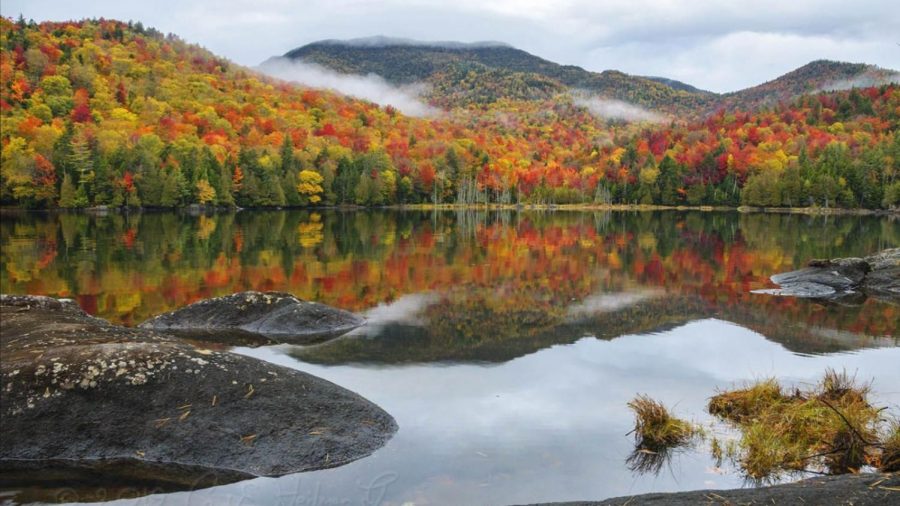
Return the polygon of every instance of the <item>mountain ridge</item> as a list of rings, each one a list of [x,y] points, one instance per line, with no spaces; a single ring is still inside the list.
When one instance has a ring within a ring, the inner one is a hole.
[[[349,40],[330,39],[311,43],[286,52],[282,58],[320,65],[340,73],[353,74],[376,74],[393,84],[408,84],[424,81],[443,91],[427,97],[435,103],[445,107],[472,105],[459,97],[452,83],[444,81],[440,69],[459,64],[479,64],[485,68],[469,69],[476,74],[496,70],[514,74],[505,78],[523,82],[542,76],[557,82],[561,87],[593,93],[603,98],[619,100],[671,114],[709,114],[720,108],[754,110],[789,100],[805,93],[829,90],[832,84],[849,83],[861,78],[863,87],[900,81],[900,72],[868,64],[821,60],[816,60],[766,82],[740,90],[724,93],[708,91],[668,77],[631,75],[617,70],[591,71],[575,65],[562,65],[502,42],[478,42],[422,41],[376,36]],[[545,99],[546,92],[542,90],[523,91],[521,87],[516,93],[506,96],[502,92],[479,98],[475,104],[531,95]],[[541,82],[543,89],[550,87],[547,82]]]

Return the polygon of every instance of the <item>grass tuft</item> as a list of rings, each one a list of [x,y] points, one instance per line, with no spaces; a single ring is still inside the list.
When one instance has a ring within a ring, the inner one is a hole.
[[[645,395],[639,395],[627,404],[635,414],[635,427],[633,431],[637,446],[651,451],[685,445],[691,442],[694,437],[699,434],[699,428],[688,422],[673,416],[664,405]]]
[[[738,447],[732,456],[751,480],[764,481],[779,477],[781,473],[815,470],[832,474],[854,473],[873,459],[872,452],[878,440],[879,411],[868,402],[869,385],[861,385],[847,373],[828,370],[819,384],[807,391],[797,390],[788,397],[776,380],[768,379],[739,390],[722,392],[712,398],[708,407],[710,413],[735,425],[742,432]]]
[[[691,445],[697,436],[702,436],[702,430],[697,426],[672,415],[664,405],[645,395],[639,395],[627,404],[634,413],[635,417],[635,427],[632,432],[635,438],[635,449],[627,459],[627,464],[631,470],[642,474],[650,472],[657,474],[668,460],[674,450]]]

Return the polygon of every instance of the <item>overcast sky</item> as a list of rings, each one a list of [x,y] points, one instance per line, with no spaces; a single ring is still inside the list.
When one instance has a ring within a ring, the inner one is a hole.
[[[38,21],[102,17],[139,21],[163,31],[173,33],[242,64],[252,66],[308,42],[329,38],[348,38],[382,35],[430,40],[503,41],[550,60],[594,70],[617,69],[633,74],[666,76],[717,92],[736,90],[770,80],[812,60],[822,58],[869,63],[900,70],[900,8],[895,0],[682,0],[191,0],[2,0],[0,11],[6,17],[24,16]]]

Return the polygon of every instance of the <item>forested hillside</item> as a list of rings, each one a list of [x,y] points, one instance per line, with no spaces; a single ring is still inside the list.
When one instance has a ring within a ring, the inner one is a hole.
[[[634,76],[613,70],[595,73],[577,66],[557,64],[513,47],[496,43],[440,43],[434,44],[380,37],[347,41],[325,41],[309,44],[286,53],[284,59],[314,63],[347,74],[376,74],[395,84],[427,83],[433,86],[428,98],[440,105],[468,105],[458,96],[454,96],[460,67],[464,66],[471,80],[486,81],[484,75],[490,73],[501,74],[516,86],[490,87],[490,91],[478,95],[474,103],[489,103],[504,99],[521,99],[531,95],[541,96],[548,82],[561,89],[568,88],[588,91],[609,98],[663,111],[683,114],[706,107],[712,94],[672,80]]]
[[[636,76],[613,70],[593,72],[577,66],[557,64],[516,48],[497,43],[426,42],[382,37],[319,41],[286,52],[284,59],[320,65],[343,74],[376,74],[395,84],[428,83],[431,87],[428,99],[440,106],[460,106],[489,103],[501,99],[527,99],[529,95],[538,96],[551,83],[559,89],[585,92],[607,99],[613,99],[682,118],[700,119],[720,109],[753,111],[791,100],[803,94],[861,87],[869,87],[900,82],[900,72],[871,65],[821,60],[815,61],[760,85],[729,93],[717,94],[669,78]],[[490,81],[482,77],[489,72],[504,76],[516,86],[492,86],[485,92],[469,98],[458,85],[457,73],[445,74],[444,68],[457,68],[462,64],[468,67],[469,81]]]
[[[148,206],[173,207],[195,204],[230,206],[311,206],[329,204],[379,205],[405,203],[623,203],[821,206],[885,208],[900,204],[900,134],[900,87],[891,85],[809,95],[756,112],[724,111],[695,122],[631,123],[598,119],[544,77],[519,88],[517,71],[483,70],[468,89],[475,98],[495,88],[502,97],[426,118],[408,118],[392,108],[273,80],[219,58],[199,47],[135,24],[107,20],[37,24],[1,19],[0,91],[2,162],[0,203],[28,207]],[[443,72],[465,83],[471,77],[464,67],[453,67]]]

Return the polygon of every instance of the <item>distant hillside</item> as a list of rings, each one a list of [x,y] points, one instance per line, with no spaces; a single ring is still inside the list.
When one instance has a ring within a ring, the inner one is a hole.
[[[683,112],[704,106],[713,94],[676,81],[633,76],[617,71],[591,72],[576,66],[558,64],[541,58],[522,50],[498,43],[432,43],[376,37],[343,42],[330,40],[309,44],[285,53],[284,58],[318,64],[342,73],[355,74],[376,74],[395,84],[406,84],[428,81],[436,90],[432,97],[437,103],[448,105],[465,105],[466,98],[475,103],[489,103],[502,98],[522,99],[531,96],[543,98],[554,89],[568,88],[586,90],[598,95],[668,112]],[[514,86],[490,86],[491,91],[472,95],[465,90],[473,81],[487,83],[491,77],[499,77]],[[470,80],[462,79],[461,70],[472,75]],[[463,89],[457,87],[461,82]]]
[[[650,76],[641,76],[646,79],[664,84],[674,89],[694,93],[713,94],[715,93],[700,89],[686,83],[676,80],[664,77]]]
[[[791,99],[800,95],[822,91],[831,91],[876,86],[893,82],[900,82],[900,73],[894,70],[885,69],[872,65],[821,60],[817,60],[796,69],[773,80],[750,88],[723,95],[719,105],[727,108],[756,109],[763,106],[770,106]]]
[[[777,104],[811,92],[873,86],[900,81],[900,72],[870,65],[818,60],[764,84],[727,94],[716,94],[670,78],[634,76],[613,70],[592,72],[576,66],[558,64],[499,42],[464,43],[454,42],[426,42],[378,37],[346,41],[330,40],[312,43],[288,52],[283,56],[291,60],[314,63],[342,73],[355,74],[376,74],[395,84],[426,82],[432,84],[431,101],[445,107],[491,103],[502,98],[518,100],[545,99],[567,89],[585,90],[597,95],[664,112],[687,116],[702,115],[721,108],[752,110]]]

